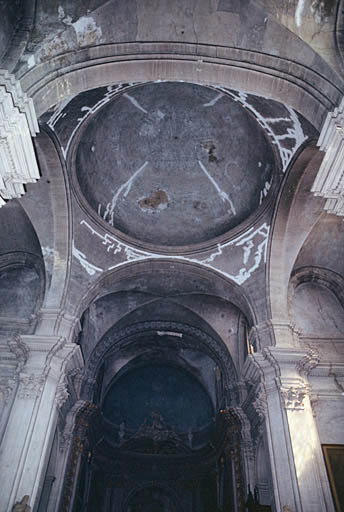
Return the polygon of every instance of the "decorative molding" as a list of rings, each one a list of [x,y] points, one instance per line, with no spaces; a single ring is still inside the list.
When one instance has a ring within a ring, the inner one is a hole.
[[[26,399],[31,398],[36,398],[41,391],[43,387],[46,377],[45,375],[25,374],[20,374],[19,379],[18,398]]]
[[[303,410],[305,406],[304,401],[305,397],[309,394],[309,387],[305,385],[303,386],[292,386],[287,388],[283,387],[280,388],[280,392],[282,400],[283,400],[285,409],[290,410]]]
[[[340,216],[344,216],[344,119],[344,97],[340,104],[333,112],[329,112],[322,129],[318,142],[321,151],[326,152],[311,190],[315,196],[320,196],[326,199],[324,208],[328,213],[332,213]]]
[[[6,200],[21,197],[25,192],[24,184],[37,182],[40,177],[39,171],[31,138],[37,134],[39,130],[32,99],[23,92],[19,81],[6,70],[0,70],[0,206],[4,205]]]

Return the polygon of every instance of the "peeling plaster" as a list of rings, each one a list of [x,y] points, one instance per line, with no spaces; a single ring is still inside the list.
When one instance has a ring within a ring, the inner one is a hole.
[[[80,47],[90,46],[102,43],[102,32],[101,27],[97,26],[95,21],[93,17],[89,16],[83,16],[76,21],[72,25],[75,31],[78,43]]]

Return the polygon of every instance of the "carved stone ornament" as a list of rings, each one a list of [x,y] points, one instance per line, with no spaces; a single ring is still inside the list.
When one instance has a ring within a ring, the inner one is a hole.
[[[14,334],[7,342],[8,346],[10,350],[16,357],[17,363],[18,361],[17,372],[19,373],[26,363],[29,355],[29,349],[27,345],[23,342],[19,334]]]
[[[10,378],[4,378],[4,377],[0,379],[0,408],[2,407],[1,406],[7,403],[14,388],[15,384],[15,380]]]
[[[45,380],[45,375],[25,374],[20,374],[19,381],[18,398],[25,398],[23,399],[32,398],[36,398],[41,391],[43,387]]]
[[[55,402],[57,406],[57,407],[62,408],[64,404],[67,400],[69,396],[69,394],[68,387],[65,381],[66,380],[62,380],[57,386],[57,387],[55,395]]]
[[[265,419],[267,412],[267,405],[266,394],[262,386],[259,386],[255,399],[252,403],[252,405],[258,416],[261,422]]]
[[[283,399],[285,408],[289,410],[304,410],[304,400],[309,392],[308,386],[292,386],[288,388],[281,387],[280,391],[282,399]]]
[[[316,196],[320,196],[327,199],[324,208],[328,213],[333,213],[342,216],[344,215],[344,118],[344,97],[338,108],[328,114],[322,129],[318,142],[321,151],[325,151],[326,154],[322,162],[311,190]]]
[[[310,349],[306,355],[306,356],[301,359],[297,365],[297,369],[298,369],[301,375],[309,375],[309,374],[312,370],[314,368],[318,365],[320,361],[320,357],[318,353],[311,349]]]
[[[36,135],[39,129],[32,100],[23,92],[19,81],[6,70],[0,70],[0,206],[4,205],[6,200],[21,197],[25,192],[24,185],[28,183],[35,183],[40,177],[31,137]]]

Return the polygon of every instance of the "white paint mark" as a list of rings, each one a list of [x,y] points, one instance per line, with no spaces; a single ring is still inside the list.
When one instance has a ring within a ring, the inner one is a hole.
[[[69,138],[65,147],[61,146],[61,150],[65,160],[72,140],[75,134],[81,125],[87,118],[89,115],[93,114],[102,107],[116,95],[119,91],[123,89],[123,85],[119,84],[113,90],[113,87],[108,87],[107,92],[102,99],[97,102],[92,108],[85,106],[81,108],[81,112],[86,112],[84,116],[78,118],[77,123],[72,132]],[[51,117],[47,123],[52,130],[55,131],[55,126],[62,117],[62,111],[65,107],[72,99],[75,96],[71,96],[63,101],[58,108]]]
[[[236,211],[234,206],[232,202],[227,193],[222,190],[214,179],[210,174],[201,161],[199,159],[199,164],[201,168],[211,182],[213,184],[221,198],[223,202],[228,202],[231,208],[231,214],[236,215]]]
[[[259,204],[261,204],[262,203],[264,198],[267,196],[268,192],[271,187],[272,180],[272,178],[270,182],[266,181],[265,184],[264,189],[261,191],[260,196],[260,200]]]
[[[215,105],[219,99],[221,99],[224,95],[223,93],[219,93],[214,99],[207,103],[203,104],[204,107],[210,107]]]
[[[148,114],[148,111],[144,109],[134,97],[126,93],[124,93],[123,96],[124,97],[128,99],[136,108],[147,114]]]
[[[308,137],[304,133],[299,119],[295,111],[290,106],[285,106],[291,116],[288,118],[266,118],[254,107],[248,102],[248,96],[245,92],[239,91],[234,93],[221,87],[215,87],[228,94],[236,101],[240,102],[242,106],[253,113],[259,123],[271,139],[273,144],[277,146],[281,157],[282,165],[282,171],[285,172],[292,158],[298,149]],[[287,133],[283,135],[276,134],[273,125],[281,121],[288,121],[293,126],[287,129]],[[290,149],[286,149],[281,145],[281,141],[285,139],[294,139],[296,144]]]
[[[114,210],[116,206],[119,197],[122,192],[124,197],[128,197],[127,196],[135,179],[138,175],[140,173],[145,169],[148,164],[148,161],[146,161],[125,183],[120,186],[113,198],[111,202],[107,204],[103,219],[106,220],[109,218],[108,222],[113,226],[113,222]]]
[[[74,244],[74,239],[72,242],[72,252],[73,256],[77,258],[81,265],[86,270],[89,275],[93,276],[97,272],[103,272],[103,269],[100,268],[94,265],[87,261],[86,255],[77,249],[76,248]]]
[[[295,19],[297,27],[300,27],[302,23],[302,16],[305,4],[305,0],[298,0],[298,2],[295,13]]]
[[[260,227],[255,230],[249,228],[247,232],[242,234],[236,238],[222,244],[218,244],[217,250],[204,260],[177,255],[173,256],[173,259],[195,263],[214,270],[231,279],[240,285],[249,278],[252,274],[260,265],[263,260],[266,264],[266,251],[270,227],[264,222]],[[92,234],[102,240],[102,244],[107,247],[107,253],[113,250],[113,254],[121,253],[125,256],[125,260],[109,267],[108,271],[123,266],[129,262],[146,260],[151,259],[172,259],[168,255],[149,252],[134,248],[116,239],[114,236],[106,234],[103,235],[99,233],[84,220],[79,223],[85,226]],[[236,274],[230,274],[217,267],[214,263],[217,257],[223,254],[225,250],[233,249],[235,247],[241,247],[243,251],[243,267],[239,269]],[[256,247],[256,252],[252,252]]]
[[[157,335],[162,336],[168,335],[171,336],[182,338],[184,334],[172,331],[157,331]]]
[[[258,167],[261,168],[262,167],[262,163],[260,160],[258,163]]]

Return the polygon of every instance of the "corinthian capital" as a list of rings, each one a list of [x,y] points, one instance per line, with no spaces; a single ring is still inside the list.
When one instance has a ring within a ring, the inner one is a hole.
[[[309,387],[305,385],[298,385],[300,386],[281,387],[280,392],[282,399],[284,402],[284,407],[289,410],[303,410],[305,405],[304,402],[305,397],[309,394]]]

